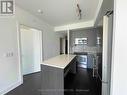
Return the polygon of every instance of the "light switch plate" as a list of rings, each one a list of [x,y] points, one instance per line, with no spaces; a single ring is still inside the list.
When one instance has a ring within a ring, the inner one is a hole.
[[[14,53],[12,52],[8,52],[3,55],[3,56],[8,58],[9,57],[13,57]]]

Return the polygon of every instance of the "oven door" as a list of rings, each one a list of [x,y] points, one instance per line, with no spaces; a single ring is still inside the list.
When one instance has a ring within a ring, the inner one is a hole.
[[[87,55],[78,55],[77,59],[78,63],[78,67],[87,68]]]

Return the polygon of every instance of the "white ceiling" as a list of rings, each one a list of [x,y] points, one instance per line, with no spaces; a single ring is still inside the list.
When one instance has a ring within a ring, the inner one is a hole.
[[[28,11],[41,18],[46,22],[50,24],[50,25],[57,26],[68,24],[77,23],[87,21],[93,20],[95,16],[97,9],[99,1],[100,0],[14,0],[16,1],[16,5]],[[79,4],[81,8],[82,12],[82,19],[80,20],[79,21],[76,13],[76,1],[79,1]],[[43,12],[43,14],[37,13],[38,9],[41,9]]]

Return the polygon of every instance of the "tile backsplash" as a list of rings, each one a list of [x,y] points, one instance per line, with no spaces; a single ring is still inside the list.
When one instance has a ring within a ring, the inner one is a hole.
[[[72,31],[70,34],[70,51],[71,53],[78,52],[101,52],[102,50],[101,46],[98,45],[97,47],[97,37],[98,37],[102,38],[101,41],[103,39],[102,35],[103,35],[102,32],[102,28],[95,28],[93,29],[86,29],[82,30]],[[78,38],[87,38],[87,44],[75,44],[75,39]]]

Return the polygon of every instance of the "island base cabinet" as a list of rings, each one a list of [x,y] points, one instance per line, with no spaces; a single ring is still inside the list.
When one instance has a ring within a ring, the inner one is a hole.
[[[41,95],[64,95],[64,70],[59,68],[49,66],[45,65],[41,65]]]

